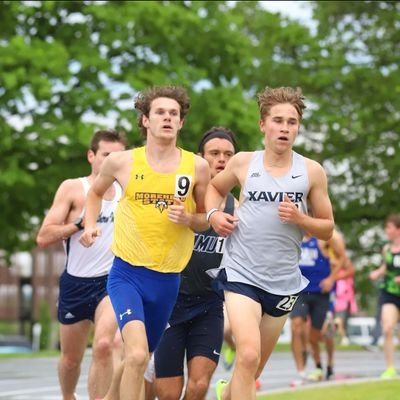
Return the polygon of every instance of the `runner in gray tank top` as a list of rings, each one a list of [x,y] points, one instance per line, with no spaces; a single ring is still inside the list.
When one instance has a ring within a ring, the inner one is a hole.
[[[290,295],[299,292],[307,286],[308,281],[301,275],[299,267],[300,244],[302,240],[303,233],[299,225],[289,224],[282,224],[277,212],[278,205],[284,198],[284,193],[288,194],[303,213],[307,213],[308,178],[304,158],[298,154],[293,152],[293,164],[288,173],[281,177],[273,177],[266,172],[263,165],[264,151],[255,151],[252,156],[243,188],[240,206],[236,213],[240,223],[236,225],[235,234],[228,236],[226,243],[226,252],[221,263],[221,267],[226,268],[226,273],[229,281],[241,282],[258,287],[270,293],[281,295]]]
[[[288,315],[297,299],[297,295],[308,283],[299,271],[300,245],[304,232],[323,240],[328,240],[332,235],[334,225],[332,207],[328,194],[326,173],[320,164],[293,151],[293,144],[299,130],[302,113],[305,107],[301,90],[287,87],[273,89],[267,88],[257,96],[260,110],[260,129],[264,136],[265,151],[240,152],[231,159],[224,170],[212,179],[208,187],[206,197],[207,218],[215,231],[222,236],[227,236],[225,252],[220,268],[209,272],[212,276],[216,276],[216,289],[224,293],[226,307],[236,344],[236,362],[231,382],[218,381],[216,387],[217,399],[256,399],[255,381],[261,373],[278,339]],[[240,202],[235,217],[218,210],[219,202],[236,186],[241,186]],[[312,210],[312,216],[308,215],[308,205]]]

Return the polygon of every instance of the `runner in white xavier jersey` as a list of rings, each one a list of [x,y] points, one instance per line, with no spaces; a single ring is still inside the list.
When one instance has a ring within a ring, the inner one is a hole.
[[[321,165],[292,151],[294,141],[298,133],[304,105],[301,89],[283,87],[275,89],[267,88],[257,96],[260,110],[260,128],[264,136],[265,151],[241,152],[232,157],[225,169],[211,180],[206,195],[207,218],[215,231],[222,236],[227,236],[221,268],[210,272],[217,273],[216,286],[224,292],[226,307],[236,345],[236,362],[230,383],[221,381],[216,384],[217,399],[252,400],[256,398],[255,380],[261,373],[277,341],[288,315],[297,299],[297,295],[308,283],[299,270],[300,245],[304,232],[327,241],[332,235],[334,223],[331,204],[328,196],[326,175]],[[241,186],[239,205],[234,217],[219,210],[220,201],[236,186]],[[312,217],[307,214],[309,205],[312,209]]]
[[[61,355],[58,367],[58,372],[63,400],[75,400],[75,390],[80,374],[80,368],[92,323],[94,323],[92,362],[89,373],[88,391],[91,400],[105,396],[111,381],[113,367],[112,358],[113,341],[117,328],[115,317],[106,289],[108,273],[112,264],[113,255],[110,249],[113,229],[114,213],[122,191],[121,187],[116,182],[103,198],[101,212],[99,216],[98,223],[102,230],[102,235],[92,248],[86,249],[78,241],[83,229],[83,219],[85,199],[91,184],[97,175],[103,161],[109,153],[124,150],[127,142],[124,136],[112,130],[103,130],[95,133],[90,144],[87,157],[91,167],[91,174],[83,178],[67,179],[59,186],[52,205],[43,222],[37,237],[37,243],[41,248],[63,240],[66,257],[65,269],[60,278],[60,290],[58,302],[58,317],[60,324]]]

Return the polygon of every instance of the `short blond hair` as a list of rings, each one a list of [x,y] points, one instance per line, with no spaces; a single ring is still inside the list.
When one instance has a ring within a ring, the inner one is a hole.
[[[306,107],[304,103],[305,98],[303,95],[301,88],[283,87],[275,88],[265,87],[265,89],[257,94],[257,102],[259,107],[261,120],[264,120],[269,114],[270,110],[274,105],[288,103],[292,105],[296,110],[299,116],[300,121],[302,118],[303,111]]]

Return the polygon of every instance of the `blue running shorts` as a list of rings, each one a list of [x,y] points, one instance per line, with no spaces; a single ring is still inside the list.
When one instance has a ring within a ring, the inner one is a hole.
[[[93,278],[77,277],[69,274],[65,271],[60,275],[59,286],[58,311],[58,319],[61,324],[67,325],[76,323],[83,320],[89,320],[94,321],[95,312],[98,305],[107,294],[107,279],[108,275]]]
[[[210,293],[206,295],[198,296],[179,294],[174,310],[170,319],[168,328],[166,329],[158,346],[154,354],[156,377],[161,378],[183,376],[184,372],[185,352],[188,363],[194,356],[202,356],[207,358],[218,364],[221,349],[223,340],[223,329],[224,325],[223,306],[222,300],[214,293]]]
[[[381,292],[382,300],[382,304],[388,304],[386,303],[394,304],[396,307],[397,305],[398,310],[400,310],[400,296],[395,295],[388,292],[383,289]]]
[[[213,288],[223,299],[223,291],[228,291],[246,296],[261,304],[262,312],[274,317],[279,317],[289,313],[294,306],[298,298],[298,294],[290,295],[277,295],[267,292],[262,289],[249,284],[238,282],[233,282],[227,281],[227,277],[225,269],[221,269],[217,276],[213,282]]]
[[[129,321],[138,320],[143,322],[145,326],[149,348],[149,353],[154,351],[165,329],[175,303],[179,289],[180,279],[180,273],[163,273],[140,266],[134,266],[124,261],[118,257],[115,257],[109,276],[107,288],[117,319],[120,331]]]
[[[291,313],[290,318],[301,317],[305,319],[310,316],[312,326],[317,330],[321,330],[325,321],[330,304],[330,293],[324,293],[302,292]]]

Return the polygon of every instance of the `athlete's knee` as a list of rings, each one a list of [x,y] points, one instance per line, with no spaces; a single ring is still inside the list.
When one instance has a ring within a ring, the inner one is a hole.
[[[161,389],[157,384],[156,388],[157,398],[160,400],[179,400],[181,397],[182,390],[182,386],[177,385],[177,386],[173,385],[169,385],[167,386],[163,385]]]
[[[144,372],[148,363],[150,358],[149,354],[146,350],[141,348],[136,348],[138,349],[131,349],[129,352],[127,351],[124,358],[125,363],[125,367],[130,368],[140,368]]]
[[[236,361],[237,365],[250,372],[254,373],[257,369],[259,365],[260,361],[260,353],[255,346],[244,346],[241,350],[236,352]]]
[[[318,343],[322,338],[322,328],[312,327],[311,327],[309,336],[309,340],[311,344],[318,344]]]
[[[199,398],[199,399],[203,398],[206,393],[207,393],[209,385],[210,382],[209,377],[204,375],[199,377],[195,379],[191,377],[190,376],[187,383],[186,392],[187,396],[186,397],[191,399],[194,398]]]
[[[98,359],[108,359],[112,356],[113,346],[113,341],[108,338],[104,337],[98,339],[93,342],[92,350],[93,354],[93,358]]]
[[[292,335],[299,335],[304,332],[304,327],[305,323],[301,317],[296,317],[292,319],[291,320],[291,327]]]
[[[389,337],[393,336],[395,328],[395,324],[390,323],[386,323],[384,322],[382,326],[382,332],[383,336],[388,337]]]
[[[67,370],[75,370],[80,368],[81,362],[81,358],[77,356],[70,354],[62,354],[59,361],[59,365],[62,369]]]

